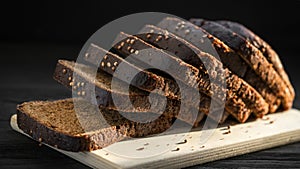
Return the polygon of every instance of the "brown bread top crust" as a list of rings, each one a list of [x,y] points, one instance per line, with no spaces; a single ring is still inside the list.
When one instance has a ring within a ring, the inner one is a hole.
[[[281,106],[284,110],[288,109],[292,107],[293,99],[292,93],[282,79],[278,74],[273,67],[258,49],[249,42],[242,37],[221,25],[217,23],[212,21],[208,21],[200,19],[191,19],[192,22],[198,26],[202,27],[204,29],[208,32],[222,41],[239,54],[241,57],[254,71],[272,90],[275,93],[281,98]]]
[[[142,113],[140,117],[142,122],[133,122],[121,116],[117,111],[101,109],[102,114],[109,126],[103,126],[99,123],[96,110],[96,107],[83,100],[77,99],[77,104],[79,104],[79,108],[75,114],[73,99],[64,99],[66,100],[50,101],[40,101],[26,102],[17,106],[17,121],[19,128],[36,140],[67,151],[90,151],[103,148],[116,142],[127,139],[131,137],[141,137],[153,134],[161,133],[170,128],[174,119],[165,117],[162,115],[156,120],[152,121],[146,120],[153,114],[149,113]],[[85,114],[85,118],[81,119],[85,121],[79,121],[76,113],[80,113]],[[91,128],[86,132],[82,127],[83,122]],[[133,112],[132,116],[137,116]]]
[[[225,92],[226,96],[226,105],[230,111],[234,112],[232,115],[241,122],[245,122],[250,114],[251,110],[255,112],[258,117],[261,117],[268,112],[268,106],[264,100],[261,95],[245,82],[234,75],[229,73],[225,73],[226,77],[226,83],[228,88]],[[119,41],[114,47],[114,52],[118,51],[117,52],[120,56],[125,58],[131,54],[130,49],[137,50],[141,50],[150,48],[165,54],[164,57],[168,57],[173,62],[165,67],[176,70],[186,72],[185,68],[186,69],[190,69],[197,77],[198,86],[192,86],[199,89],[201,93],[203,93],[209,96],[212,96],[211,86],[216,84],[210,84],[206,76],[207,72],[204,72],[182,61],[181,59],[179,60],[175,57],[168,54],[143,41],[135,36],[128,35],[123,32],[123,40]],[[223,90],[216,86],[215,87],[217,96],[218,97],[213,99],[219,99],[223,96],[217,95],[221,92],[217,89]],[[118,48],[119,45],[124,42],[130,42],[133,38],[134,44],[126,43],[122,48]],[[188,82],[185,82],[186,79],[181,79],[174,74],[173,77],[178,79],[183,82],[188,84]],[[242,98],[247,99],[250,104],[245,104]],[[245,108],[246,105],[249,106],[250,109]],[[160,38],[166,38],[165,36]],[[137,63],[138,66],[141,63]],[[188,76],[187,79],[191,79]],[[148,57],[152,60],[153,58]],[[211,78],[216,78],[215,76]]]

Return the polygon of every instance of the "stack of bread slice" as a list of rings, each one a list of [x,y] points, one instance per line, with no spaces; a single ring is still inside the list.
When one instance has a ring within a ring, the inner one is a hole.
[[[28,102],[18,105],[18,127],[38,141],[43,142],[61,149],[72,151],[89,151],[99,149],[119,141],[134,137],[141,137],[161,133],[167,130],[177,121],[181,121],[183,126],[197,127],[204,118],[213,120],[217,123],[224,123],[229,116],[244,124],[250,116],[261,118],[266,114],[291,109],[295,95],[294,90],[276,52],[264,41],[244,26],[235,22],[225,21],[209,21],[201,19],[192,19],[188,22],[177,18],[167,17],[156,25],[147,25],[138,33],[132,36],[121,31],[120,35],[121,39],[108,51],[95,44],[90,44],[84,55],[84,62],[80,63],[64,60],[58,60],[54,74],[54,79],[73,91],[75,98],[55,101],[36,101]],[[129,81],[126,72],[116,73],[120,64],[128,68],[128,72],[139,72]],[[160,68],[148,69],[150,62],[155,63],[159,62]],[[116,106],[114,98],[125,102]],[[149,100],[149,94],[155,95],[154,99]],[[138,58],[143,53],[143,60]],[[145,53],[145,49],[150,49]],[[128,57],[134,55],[137,57]]]

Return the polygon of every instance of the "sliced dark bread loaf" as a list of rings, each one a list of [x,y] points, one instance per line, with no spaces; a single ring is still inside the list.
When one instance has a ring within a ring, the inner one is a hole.
[[[239,54],[234,51],[229,47],[221,41],[203,29],[192,24],[176,18],[167,18],[160,22],[159,26],[168,30],[182,37],[192,43],[200,49],[206,52],[208,52],[214,56],[216,56],[216,52],[217,53],[225,67],[229,68],[233,72],[247,82],[257,90],[265,98],[269,105],[269,111],[273,112],[277,109],[280,104],[280,99],[276,96],[265,82],[260,78],[256,74],[246,63],[240,56]],[[212,51],[211,48],[215,48],[215,51]],[[211,46],[207,45],[211,43]],[[187,34],[186,32],[190,32]]]
[[[167,97],[169,92],[173,88],[178,88],[178,86],[171,83],[175,83],[173,80],[173,82],[169,79],[168,78],[159,76],[147,71],[148,70],[142,70],[139,68],[129,63],[125,60],[117,55],[107,51],[100,47],[94,44],[90,44],[92,45],[88,48],[84,59],[90,63],[95,64],[100,63],[99,68],[101,70],[105,71],[110,74],[113,75],[115,70],[119,63],[126,64],[126,66],[133,69],[146,75],[141,77],[148,77],[144,79],[148,79],[152,82],[156,83],[155,82],[161,79],[163,79],[159,81],[166,81],[169,83],[160,83],[162,84],[166,84],[164,85],[169,86],[163,90],[168,90],[164,93]],[[211,111],[210,115],[213,120],[219,120],[220,123],[223,123],[226,119],[229,114],[225,113],[221,119],[217,118],[218,116],[214,114],[214,109],[210,109],[210,103],[211,101],[209,97],[205,95],[201,95],[201,100],[199,108],[199,112],[201,112],[200,117],[204,116],[201,114],[205,113],[206,115]],[[117,62],[117,64],[113,64],[115,68],[107,68],[107,63],[113,63]],[[174,98],[180,98],[180,96],[174,95],[176,97],[171,97]],[[148,90],[150,89],[140,88],[144,90]],[[118,77],[117,78],[121,79],[124,77]],[[156,79],[152,80],[150,78],[154,78]],[[150,82],[144,82],[148,84]],[[152,88],[150,91],[153,90]],[[168,85],[171,84],[173,85]],[[156,86],[158,85],[153,85]],[[175,89],[178,90],[180,89]]]
[[[142,31],[143,32],[152,32],[157,34],[152,37],[148,35],[152,33],[143,34],[137,36],[142,39],[152,44],[153,45],[163,49],[172,53],[187,63],[191,64],[197,68],[206,67],[208,68],[208,74],[213,77],[214,72],[219,72],[218,69],[222,69],[222,63],[215,58],[209,54],[203,52],[193,45],[181,38],[171,33],[166,30],[150,25],[146,25]],[[252,99],[249,103],[249,99],[242,98],[245,103],[250,105],[251,108],[259,117],[261,114],[254,111],[260,110],[262,106],[258,104],[252,104],[256,102]],[[230,72],[226,67],[224,70],[223,76],[230,79],[229,76],[236,76]],[[159,41],[156,41],[157,36],[164,36],[162,37],[168,36],[168,38],[163,38]],[[173,48],[169,48],[170,44],[175,44]],[[206,63],[214,63],[213,66]],[[244,84],[246,85],[253,90],[248,84]],[[229,85],[229,91],[231,89]],[[264,106],[267,107],[266,103]],[[221,78],[222,75],[218,77]],[[231,110],[226,110],[229,111]]]
[[[222,20],[218,21],[216,21],[216,22],[229,29],[238,34],[244,38],[253,45],[260,50],[270,63],[273,64],[274,68],[283,79],[284,81],[287,85],[292,93],[292,95],[294,98],[295,92],[287,74],[285,71],[280,59],[278,55],[275,50],[273,50],[271,46],[257,35],[243,25],[239,23],[230,21]]]
[[[230,76],[235,76],[226,68],[223,69],[222,63],[220,62],[214,57],[207,53],[203,52],[193,45],[181,38],[166,30],[157,27],[152,25],[146,25],[141,32],[144,32],[144,34],[135,35],[147,42],[157,47],[165,50],[171,53],[175,56],[181,59],[187,63],[197,68],[201,69],[206,66],[209,77],[210,76],[215,76],[217,73],[217,78],[221,79],[224,78],[230,79]],[[249,99],[242,98],[245,102],[252,106],[251,108],[254,110],[260,110],[262,106],[257,104],[250,104],[256,101],[254,100],[249,101]],[[160,36],[168,38],[163,38],[159,41],[155,40]],[[259,117],[261,114],[254,111]],[[247,86],[253,90],[248,84],[244,84]],[[262,99],[260,95],[258,93],[258,98]],[[228,90],[232,90],[231,89],[229,84]],[[267,107],[266,103],[263,107]],[[170,49],[170,44],[173,44]],[[148,32],[153,32],[153,34]],[[242,81],[242,79],[238,79]],[[223,70],[223,75],[222,73]]]
[[[81,99],[76,99],[76,109],[74,109],[74,104],[73,99],[64,99],[66,100],[50,101],[38,101],[26,102],[17,106],[17,121],[19,128],[36,140],[63,150],[72,151],[90,151],[103,148],[116,142],[134,137],[140,137],[154,134],[158,134],[163,132],[170,128],[174,120],[175,119],[163,117],[164,115],[153,121],[148,120],[152,113],[143,113],[143,116],[140,116],[141,122],[133,122],[121,116],[118,112],[111,110],[106,110],[104,109],[100,110],[105,119],[107,124],[100,124],[98,108],[86,101]],[[78,114],[84,115],[84,118],[79,119],[77,118]]]
[[[292,93],[277,72],[273,67],[258,49],[242,37],[221,25],[217,23],[212,21],[208,21],[200,19],[191,19],[192,22],[198,26],[202,27],[204,29],[208,32],[222,41],[241,56],[241,57],[251,68],[268,86],[269,88],[281,98],[281,107],[285,110],[291,108],[294,98]],[[270,103],[271,110],[270,108],[271,112],[276,111],[277,105]],[[275,107],[272,108],[273,104]],[[264,97],[267,99],[267,96]],[[278,103],[277,101],[274,103]],[[264,94],[263,92],[260,93]]]
[[[150,63],[154,52],[160,53],[169,60],[168,64],[164,66],[168,69],[173,69],[178,72],[178,71],[187,72],[187,70],[191,70],[197,77],[197,85],[191,87],[198,88],[200,92],[205,94],[208,96],[212,96],[213,92],[216,92],[217,95],[216,100],[223,98],[223,96],[217,94],[223,93],[219,91],[219,86],[215,86],[216,91],[212,91],[210,85],[217,85],[215,84],[210,84],[206,72],[182,61],[182,60],[168,54],[143,41],[135,36],[128,35],[124,33],[122,33],[123,38],[113,47],[115,52],[117,52],[121,57],[125,58],[131,54],[132,54],[131,49],[134,51],[139,51],[145,49],[151,48],[153,51],[148,52],[146,56]],[[230,90],[225,90],[226,98],[226,103],[227,110],[229,110],[233,113],[232,115],[241,122],[243,122],[247,119],[251,112],[256,112],[256,115],[260,117],[267,113],[268,109],[267,105],[264,100],[259,93],[258,93],[250,86],[241,79],[233,75],[227,74],[226,77],[226,82],[227,86]],[[176,74],[170,75],[189,85],[188,79],[189,80],[191,75],[187,75],[187,79],[180,79],[180,77],[176,77]],[[259,109],[251,109],[254,105],[258,105]],[[249,103],[245,104],[242,98],[247,99]],[[125,42],[122,48],[117,47],[124,42]],[[159,40],[161,40],[167,37],[160,37]],[[134,40],[134,43],[128,43],[132,40]],[[218,78],[218,76],[213,76],[212,78]],[[144,61],[144,64],[148,63]],[[172,48],[172,46],[169,47]]]
[[[112,110],[116,110],[124,112],[148,112],[151,110],[152,113],[161,114],[165,114],[171,117],[176,117],[189,124],[197,126],[197,124],[204,118],[204,113],[200,112],[199,111],[198,115],[190,112],[198,112],[198,109],[181,104],[180,100],[166,98],[166,105],[162,104],[165,98],[159,94],[154,97],[156,98],[149,101],[149,93],[140,90],[132,87],[130,93],[126,92],[127,91],[125,82],[117,81],[118,83],[117,88],[111,89],[111,76],[103,71],[96,72],[96,78],[93,74],[94,69],[88,66],[77,63],[77,69],[75,69],[75,63],[71,61],[59,60],[56,67],[54,75],[53,74],[54,79],[68,88],[77,91],[79,96],[86,99],[86,100],[91,101],[96,97],[97,105],[101,108]],[[116,98],[111,97],[113,93],[122,103],[116,107],[114,103]],[[73,79],[74,75],[78,79]],[[130,102],[125,101],[130,98]]]

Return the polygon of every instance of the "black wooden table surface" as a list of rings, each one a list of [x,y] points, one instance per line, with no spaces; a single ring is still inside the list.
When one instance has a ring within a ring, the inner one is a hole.
[[[23,44],[0,44],[0,51],[1,60],[0,71],[1,75],[0,92],[0,105],[1,109],[0,116],[0,168],[44,168],[89,168],[82,164],[45,146],[38,146],[38,143],[12,130],[9,124],[10,116],[16,112],[16,105],[21,102],[32,100],[52,100],[70,97],[70,91],[69,91],[54,81],[51,76],[58,58],[75,58],[79,51],[80,47],[75,45]],[[206,168],[233,168],[242,167],[265,168],[274,168],[278,167],[285,168],[300,168],[300,142],[292,144],[240,156],[213,162],[197,166],[191,168],[205,167]],[[297,92],[297,97],[293,106],[300,109],[299,91],[300,87],[299,79],[297,77],[297,68],[296,64],[292,64],[287,69],[292,78],[292,81]]]

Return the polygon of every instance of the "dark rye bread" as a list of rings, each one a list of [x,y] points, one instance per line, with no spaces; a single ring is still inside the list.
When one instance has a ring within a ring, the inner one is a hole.
[[[280,100],[265,83],[261,78],[257,77],[256,73],[250,68],[238,54],[225,44],[221,41],[203,29],[192,24],[176,18],[166,18],[158,24],[159,26],[168,30],[186,39],[192,43],[200,49],[213,55],[214,56],[219,56],[224,66],[247,82],[257,90],[265,98],[269,105],[269,111],[274,112],[278,107],[280,103]],[[211,50],[213,47],[215,51]]]
[[[295,94],[295,92],[287,74],[285,71],[280,59],[278,55],[275,50],[273,50],[271,46],[257,35],[250,30],[245,26],[236,22],[229,21],[223,20],[219,20],[221,21],[215,21],[218,23],[238,34],[244,38],[253,45],[260,50],[270,63],[273,64],[274,68],[282,78],[292,93],[293,98]]]
[[[166,81],[163,79],[165,79],[169,80],[167,84],[174,83],[176,82],[173,82],[167,78],[159,76],[145,70],[141,70],[141,69],[129,63],[125,60],[117,55],[107,51],[100,47],[94,44],[91,44],[89,48],[87,50],[84,59],[90,63],[95,64],[100,63],[99,68],[100,70],[105,71],[110,74],[113,75],[115,70],[119,63],[126,64],[127,67],[136,71],[140,72],[147,75],[139,77],[141,78],[148,77],[145,79],[153,78],[157,78],[152,81],[153,82],[157,81],[158,78],[163,80],[160,81]],[[210,105],[211,101],[210,98],[204,95],[201,95],[201,99],[199,107],[200,117],[202,117],[197,120],[198,121],[203,118],[203,114],[204,112],[207,116],[210,111],[211,111],[210,116],[213,120],[220,121],[218,122],[223,123],[226,119],[228,115],[228,113],[224,113],[222,118],[220,119],[217,117],[219,116],[214,113],[214,109],[210,109]],[[107,68],[107,62],[112,63],[117,62],[114,69],[111,68]],[[179,87],[176,85],[166,85],[170,88],[175,87]],[[174,95],[175,97],[172,98],[180,98],[180,96]],[[118,79],[123,78],[121,77],[117,77]],[[166,92],[164,96],[167,96]],[[140,88],[146,90],[148,89]],[[168,90],[167,93],[169,93]],[[135,76],[138,77],[140,76]],[[178,90],[180,89],[175,89]]]
[[[54,73],[53,78],[60,83],[70,89],[73,89],[73,91],[77,91],[77,95],[91,102],[96,96],[97,105],[101,108],[112,110],[116,110],[124,112],[148,112],[151,110],[152,113],[161,114],[165,114],[170,117],[176,117],[187,123],[192,125],[197,126],[199,122],[203,119],[204,113],[200,112],[196,115],[190,112],[198,112],[198,109],[184,105],[180,105],[180,101],[173,99],[166,98],[166,105],[163,105],[165,97],[159,95],[153,96],[156,98],[149,101],[149,93],[139,90],[135,88],[131,88],[130,94],[123,91],[127,91],[125,83],[117,80],[117,88],[111,89],[111,76],[106,73],[101,71],[96,73],[96,78],[93,74],[94,69],[88,66],[77,63],[77,69],[75,69],[75,63],[71,61],[59,60]],[[112,94],[115,94],[116,97],[123,103],[117,107],[115,106],[114,101]],[[130,98],[130,102],[126,102],[127,99]],[[95,92],[95,96],[91,95]],[[76,77],[77,79],[72,78]]]
[[[269,88],[281,98],[281,106],[283,110],[288,109],[292,107],[293,99],[292,93],[274,68],[257,48],[247,41],[242,37],[221,25],[217,23],[212,21],[208,21],[200,19],[191,19],[192,22],[198,26],[202,27],[204,29],[208,32],[222,41],[241,56],[241,57],[268,86]],[[270,110],[277,109],[275,108]],[[278,103],[277,101],[274,103]]]
[[[222,63],[215,58],[209,54],[203,52],[196,47],[191,44],[183,39],[165,30],[152,25],[147,25],[142,29],[141,33],[145,33],[137,36],[155,46],[170,52],[184,61],[198,68],[207,67],[208,72],[209,76],[213,76],[214,72],[219,72],[218,69],[223,69]],[[253,104],[255,100],[250,101],[246,98],[242,98],[243,102],[244,100],[247,106],[249,104],[254,113],[258,110],[261,106],[257,104]],[[231,79],[229,76],[236,76],[229,71],[229,70],[225,68],[223,74],[224,78]],[[167,36],[169,38],[163,38],[159,41],[156,40],[158,36],[163,36],[163,37]],[[247,84],[244,85],[252,90],[255,90]],[[153,36],[149,31],[155,33]],[[218,77],[221,79],[222,74]],[[230,85],[228,90],[231,90]],[[238,80],[243,81],[242,78]],[[213,62],[215,64],[209,64]],[[226,110],[229,112],[232,110]],[[231,82],[234,83],[239,83],[237,82]],[[261,114],[257,113],[259,116]],[[152,35],[152,37],[150,36],[148,35]]]
[[[236,22],[229,21],[225,20],[216,21],[216,22],[236,33],[244,38],[253,45],[260,50],[267,59],[269,62],[273,64],[274,68],[280,75],[285,81],[289,81],[289,79],[285,71],[284,70],[283,66],[277,53],[273,50],[271,46],[258,36],[255,34],[253,32],[243,25]]]
[[[211,85],[217,85],[215,84],[210,84],[206,76],[207,72],[203,72],[203,70],[194,67],[171,55],[166,53],[162,50],[158,49],[135,36],[128,35],[124,33],[121,33],[122,37],[120,41],[113,47],[115,52],[117,52],[120,56],[125,58],[131,54],[132,54],[131,49],[134,51],[140,51],[146,49],[152,49],[151,51],[147,51],[146,56],[149,62],[155,58],[150,57],[156,55],[154,54],[162,55],[168,59],[169,59],[168,65],[165,65],[168,70],[173,69],[178,72],[187,72],[187,70],[191,70],[197,77],[197,85],[191,87],[198,88],[200,92],[205,94],[208,96],[212,96],[213,92],[216,92],[217,97],[212,99],[218,100],[224,96],[217,95],[223,93],[217,90],[225,90],[218,87],[220,86],[215,86],[216,91],[211,91]],[[228,74],[226,81],[227,87],[231,90],[225,89],[226,99],[225,104],[228,110],[229,110],[233,113],[232,115],[241,122],[245,122],[249,116],[251,112],[256,112],[258,117],[261,117],[268,112],[268,108],[263,98],[250,86],[241,79],[236,76]],[[187,84],[190,83],[186,79],[190,80],[189,74],[185,79],[180,79],[176,74],[172,74],[172,76]],[[249,104],[246,105],[242,98],[247,99]],[[123,42],[125,43],[121,48],[117,47]],[[218,78],[217,73],[216,75],[209,78]],[[160,40],[167,37],[160,37],[159,40]],[[133,39],[135,43],[129,43]],[[260,109],[249,109],[256,107]],[[142,64],[146,64],[145,60]],[[249,108],[245,106],[250,106]]]
[[[143,78],[147,80],[150,78],[157,78],[153,80],[149,79],[152,83],[156,83],[158,81],[166,81],[168,82],[163,84],[166,86],[164,90],[165,90],[164,94],[168,97],[168,93],[173,93],[175,87],[175,91],[179,90],[177,85],[174,85],[174,82],[167,78],[156,75],[151,72],[144,70],[143,70],[128,62],[124,59],[115,54],[108,51],[94,44],[91,44],[89,48],[87,50],[84,59],[90,63],[95,64],[100,63],[99,68],[97,68],[108,73],[112,75],[115,75],[114,72],[120,63],[124,64],[129,68],[141,73],[142,76],[135,76],[138,78]],[[219,123],[223,123],[226,119],[228,115],[228,113],[223,114],[223,116],[221,119],[217,118],[219,116],[215,115],[215,111],[216,112],[214,109],[210,109],[210,100],[207,96],[203,95],[201,95],[201,99],[199,109],[199,116],[197,119],[195,124],[203,118],[203,112],[207,115],[210,110],[211,112],[211,118],[216,121],[219,121]],[[109,67],[107,65],[107,63],[114,63],[117,62],[117,64],[113,64],[115,68]],[[146,90],[147,86],[145,86],[146,88],[139,88],[141,89],[150,91],[154,89],[147,88]],[[176,98],[176,99],[180,98],[180,96],[176,95],[172,95],[174,96],[170,98]],[[155,85],[158,89],[162,89],[162,85],[158,86],[159,85]],[[119,77],[115,76],[120,79],[123,77]],[[176,94],[180,93],[176,92]]]
[[[93,68],[81,64],[77,64],[78,68],[77,72],[75,69],[75,62],[71,61],[63,60],[58,60],[55,71],[53,77],[56,81],[73,90],[77,96],[81,96],[87,99],[92,99],[91,93],[95,90],[96,97],[97,99],[97,103],[100,107],[115,108],[114,102],[112,96],[112,92],[117,93],[119,97],[123,99],[127,99],[128,95],[121,91],[126,91],[123,86],[125,86],[122,81],[116,81],[119,83],[117,91],[111,91],[111,83],[112,77],[104,72],[96,73],[96,77],[93,77]],[[137,91],[139,92],[132,91],[131,98],[138,101],[133,103],[137,111],[146,111],[150,108],[150,104],[147,100],[148,94],[147,92],[143,92]],[[123,104],[125,105],[119,108],[123,111],[135,111],[130,109],[130,105]],[[75,76],[81,79],[74,79],[74,71],[76,72]],[[92,86],[95,85],[95,88]]]
[[[223,83],[219,80],[224,80],[223,82],[224,84],[226,80],[221,78],[223,72],[222,66],[218,66],[218,61],[213,57],[206,53],[202,52],[190,44],[186,41],[180,38],[173,34],[152,25],[146,25],[136,36],[146,42],[158,48],[171,53],[172,55],[177,57],[181,59],[185,62],[199,69],[202,69],[208,73],[207,76],[212,76],[217,73],[219,74],[218,82]],[[211,98],[205,95],[202,95],[203,99],[205,99],[205,102],[201,101],[199,108],[203,110],[205,114],[214,119],[216,115],[209,110],[209,106],[211,106],[206,104],[211,102]],[[225,121],[230,113],[226,109],[221,121]],[[165,37],[168,36],[167,38],[159,38],[161,37]],[[202,63],[205,62],[205,65]]]
[[[151,92],[156,89],[162,92],[164,96],[168,97],[172,99],[181,99],[176,96],[180,96],[180,91],[176,83],[170,79],[159,76],[153,73],[146,70],[143,70],[135,66],[117,55],[105,50],[102,48],[92,43],[84,55],[84,59],[90,63],[98,67],[98,69],[107,73],[125,82],[142,90],[146,91]],[[119,73],[115,73],[120,63],[126,68],[126,72]],[[139,72],[130,82],[127,76],[133,72]]]
[[[201,93],[202,92],[207,94],[211,96],[211,95],[215,94],[215,99],[221,102],[225,99],[224,96],[226,93],[225,89],[215,86],[215,91],[210,90],[211,86],[216,84],[210,84],[208,77],[204,71],[200,71],[194,67],[171,55],[149,44],[134,36],[126,34],[121,32],[119,36],[120,40],[113,46],[111,51],[117,54],[121,57],[127,60],[130,59],[131,63],[138,67],[147,68],[150,63],[157,63],[159,67],[154,67],[157,69],[153,71],[160,75],[164,76],[164,74],[161,70],[168,73],[172,77],[178,80],[178,82],[186,86],[186,88],[191,88],[193,89],[188,91],[191,93],[183,93],[189,97],[185,99],[189,102],[193,102],[193,98],[195,91],[199,92],[198,87]],[[180,73],[183,73],[183,76],[180,76]],[[138,54],[134,53],[139,50]]]
[[[226,45],[223,42],[211,35],[203,29],[189,22],[182,20],[178,18],[170,17],[168,17],[164,19],[158,24],[158,27],[165,29],[169,31],[186,40],[204,52],[208,53],[217,58],[221,60],[223,64],[227,67],[235,67],[235,70],[237,70],[243,74],[247,71],[247,67],[246,64],[240,63],[242,64],[235,64],[237,63],[241,60],[240,57],[236,57],[236,53],[233,51]],[[220,55],[221,59],[216,56]]]
[[[100,123],[99,118],[98,108],[88,102],[80,99],[76,99],[77,109],[74,109],[73,99],[64,99],[66,100],[50,101],[36,101],[28,102],[18,105],[17,110],[17,121],[19,128],[29,135],[37,141],[42,142],[60,149],[71,151],[90,151],[103,148],[116,142],[128,139],[131,137],[141,137],[153,134],[161,133],[170,128],[173,122],[173,118],[167,118],[162,115],[157,119],[153,121],[148,120],[152,113],[143,113],[143,116],[140,116],[140,122],[132,122],[121,116],[117,111],[101,109],[102,114],[106,120],[107,125]],[[85,117],[80,119],[77,118],[78,114],[79,114]]]

